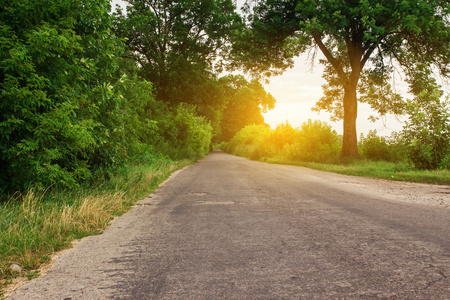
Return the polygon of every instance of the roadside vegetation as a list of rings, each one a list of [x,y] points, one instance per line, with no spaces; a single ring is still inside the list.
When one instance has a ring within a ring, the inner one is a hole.
[[[449,5],[446,1],[392,2],[393,5],[365,0],[351,10],[345,2],[336,6],[334,1],[322,1],[324,9],[317,10],[313,1],[249,1],[242,15],[237,12],[232,0],[124,1],[127,8],[112,8],[110,0],[2,0],[0,19],[0,287],[14,276],[35,277],[35,270],[55,252],[70,246],[73,239],[101,232],[113,217],[125,212],[173,171],[206,156],[214,144],[219,144],[228,152],[264,161],[299,164],[367,175],[367,170],[384,178],[448,183],[450,163],[450,136],[449,105],[432,76],[432,64],[446,79],[448,75]],[[324,77],[328,83],[315,109],[331,111],[336,119],[346,119],[346,134],[342,137],[337,135],[327,123],[307,120],[299,129],[284,123],[273,130],[266,125],[262,113],[274,108],[276,100],[264,88],[261,80],[282,72],[293,65],[293,57],[317,46],[326,56]],[[403,131],[389,138],[379,137],[375,131],[361,137],[358,146],[353,111],[358,100],[367,103],[379,114],[406,114],[410,117]],[[407,101],[392,91],[390,84],[394,58],[404,71],[413,99]],[[222,75],[237,70],[249,71],[253,78],[249,79],[241,75]],[[15,263],[22,269],[17,274],[9,267]],[[363,97],[356,100],[356,89]]]
[[[249,125],[242,129],[228,142],[220,145],[222,149],[230,153],[252,159],[274,163],[298,165],[316,169],[350,175],[405,181],[421,182],[441,184],[450,184],[450,114],[448,98],[441,101],[442,92],[432,91],[428,94],[423,92],[417,97],[408,103],[409,120],[405,122],[404,129],[400,132],[395,132],[389,137],[379,136],[375,130],[370,132],[366,135],[361,135],[358,144],[359,158],[350,159],[342,158],[341,153],[342,138],[326,123],[319,121],[308,121],[298,128],[293,128],[288,122],[278,125],[275,130],[266,125]],[[425,102],[423,97],[429,97]]]
[[[148,156],[145,160],[123,167],[109,180],[99,181],[92,185],[75,190],[54,190],[42,191],[30,189],[21,195],[14,195],[6,202],[0,204],[0,286],[9,283],[12,278],[22,275],[30,277],[38,275],[38,269],[42,263],[48,262],[53,254],[58,251],[70,247],[73,240],[102,232],[113,218],[127,212],[135,203],[150,193],[173,172],[192,163],[191,160],[172,161],[166,157],[158,156]],[[22,272],[16,272],[9,267],[14,263],[22,268]]]

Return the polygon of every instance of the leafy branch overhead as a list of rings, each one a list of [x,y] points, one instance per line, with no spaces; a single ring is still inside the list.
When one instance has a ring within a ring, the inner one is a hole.
[[[110,0],[61,1],[47,0],[12,0],[2,2],[0,10],[0,198],[30,188],[44,190],[50,186],[57,188],[75,188],[109,178],[127,164],[149,160],[154,156],[162,155],[175,159],[201,157],[209,152],[213,138],[216,142],[222,138],[223,116],[236,112],[249,118],[246,122],[263,121],[261,107],[273,107],[274,99],[265,92],[261,85],[243,80],[248,89],[249,98],[232,99],[237,86],[231,87],[230,81],[217,78],[230,47],[230,36],[244,25],[231,0],[166,1],[128,1],[127,12],[123,13],[120,9],[111,14]],[[252,110],[234,110],[234,105],[240,101]]]
[[[179,102],[173,94],[172,87],[176,85],[183,86],[186,78],[192,77],[196,78],[201,77],[202,72],[221,68],[221,62],[228,51],[231,32],[239,29],[242,25],[240,16],[235,12],[235,8],[230,0],[161,1],[153,0],[141,1],[129,0],[125,15],[120,8],[115,13],[115,25],[117,34],[127,39],[126,43],[130,54],[139,64],[141,68],[141,76],[154,83],[158,98],[170,102]],[[173,79],[175,73],[182,73],[184,77]]]
[[[344,135],[343,156],[358,156],[356,128],[357,106],[357,89],[362,95],[361,100],[368,103],[381,114],[401,112],[404,106],[399,96],[394,93],[388,83],[393,66],[399,65],[411,79],[421,65],[427,68],[435,67],[443,77],[449,75],[450,43],[449,17],[450,5],[446,0],[416,1],[372,0],[307,0],[303,1],[287,0],[267,0],[258,2],[253,6],[247,5],[248,25],[245,31],[235,35],[233,53],[234,57],[243,69],[253,74],[268,76],[281,73],[293,64],[293,57],[308,50],[321,51],[325,59],[326,70],[324,76],[328,83],[325,87],[325,97],[318,102],[316,109],[324,109],[335,113],[336,118],[344,118]]]

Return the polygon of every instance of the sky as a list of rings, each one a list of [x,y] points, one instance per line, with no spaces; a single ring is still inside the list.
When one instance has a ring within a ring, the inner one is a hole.
[[[308,59],[307,53],[295,59],[295,63],[293,68],[286,71],[282,75],[271,78],[269,84],[265,84],[266,91],[272,94],[277,101],[274,109],[264,114],[265,121],[273,128],[278,124],[287,121],[294,127],[298,127],[308,119],[324,121],[331,125],[334,130],[339,134],[343,134],[343,121],[331,122],[329,113],[322,111],[320,113],[310,110],[323,95],[322,86],[326,81],[322,78],[323,66],[316,61],[311,70],[311,63]],[[358,113],[357,124],[358,136],[360,132],[366,134],[371,130],[377,129],[378,134],[388,136],[394,131],[399,131],[403,126],[398,117],[392,116],[385,117],[373,123],[368,120],[369,116],[374,114],[367,104],[358,103]]]
[[[322,86],[326,81],[322,78],[323,66],[316,61],[312,69],[307,53],[295,58],[294,67],[285,71],[282,75],[270,78],[269,83],[264,85],[265,89],[275,97],[276,101],[275,109],[263,114],[265,120],[273,129],[279,124],[287,121],[294,127],[298,127],[308,119],[324,121],[331,125],[334,130],[339,134],[343,134],[343,121],[331,122],[329,114],[323,111],[319,113],[310,110],[323,95]],[[394,131],[401,131],[405,117],[398,117],[391,115],[384,117],[373,123],[368,120],[369,116],[374,114],[367,104],[358,103],[358,112],[357,125],[358,137],[360,133],[366,134],[371,130],[377,130],[379,135],[389,136]],[[401,78],[396,78],[396,87],[404,96],[407,88],[405,84],[401,82]],[[444,86],[444,90],[447,95],[450,91],[449,83],[445,84],[437,81]],[[237,0],[238,9],[244,4],[245,0]],[[117,0],[113,0],[112,4],[119,3],[123,5],[123,1]]]
[[[279,76],[271,78],[269,84],[264,85],[267,92],[271,93],[277,101],[274,109],[264,114],[265,121],[273,128],[280,123],[287,121],[294,127],[298,127],[308,119],[324,121],[331,125],[334,130],[339,134],[343,134],[343,121],[331,122],[330,118],[330,114],[324,111],[320,112],[314,112],[310,109],[315,106],[315,103],[323,96],[322,85],[327,82],[322,78],[323,66],[319,64],[318,58],[323,58],[319,53],[311,69],[311,62],[308,58],[308,54],[306,53],[295,59],[295,63],[293,68],[289,69]],[[402,130],[406,116],[400,116],[388,115],[375,122],[368,121],[368,117],[372,115],[376,115],[368,104],[358,103],[358,112],[357,125],[358,137],[360,133],[368,134],[369,130],[376,130],[379,135],[389,136],[394,131],[398,131]],[[395,89],[403,96],[407,98],[412,98],[411,95],[407,95],[407,86],[398,73],[395,77]],[[448,82],[443,82],[438,79],[438,83],[441,84],[446,95],[450,94],[450,87]],[[237,0],[237,7],[240,8],[245,2],[245,0]]]
[[[319,52],[313,65],[312,66],[307,53],[295,58],[294,67],[285,71],[282,75],[270,78],[269,83],[264,85],[265,89],[274,96],[277,102],[274,109],[264,114],[265,122],[274,128],[279,124],[287,121],[294,127],[299,127],[308,119],[324,121],[331,125],[334,130],[339,134],[343,134],[343,121],[331,122],[330,118],[330,114],[324,111],[319,112],[314,112],[310,109],[315,106],[315,103],[323,96],[322,85],[327,82],[322,78],[323,66],[319,64],[318,58],[322,58]],[[358,103],[358,113],[357,124],[358,136],[360,132],[366,134],[371,130],[376,129],[380,135],[390,135],[393,131],[397,131],[401,130],[403,125],[398,117],[393,116],[389,116],[382,118],[374,123],[369,121],[368,118],[373,113],[369,106],[365,104]],[[240,8],[245,2],[245,0],[237,0],[237,7]]]

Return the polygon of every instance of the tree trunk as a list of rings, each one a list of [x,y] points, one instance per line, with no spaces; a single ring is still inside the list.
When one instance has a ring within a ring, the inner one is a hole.
[[[356,91],[357,83],[357,79],[356,82],[351,83],[345,86],[344,91],[344,111],[343,134],[343,145],[341,155],[342,158],[358,158],[360,157],[357,146],[357,133],[356,129],[357,109],[357,95]]]

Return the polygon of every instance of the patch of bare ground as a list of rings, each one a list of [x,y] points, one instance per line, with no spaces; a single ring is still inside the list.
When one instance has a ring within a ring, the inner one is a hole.
[[[450,208],[450,186],[446,185],[438,185],[419,183],[393,181],[381,179],[375,179],[360,177],[343,175],[325,172],[320,177],[324,176],[336,182],[345,186],[352,186],[357,189],[372,195],[380,196],[388,200],[409,203],[447,208]],[[317,173],[321,171],[313,171]]]

